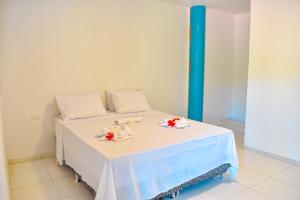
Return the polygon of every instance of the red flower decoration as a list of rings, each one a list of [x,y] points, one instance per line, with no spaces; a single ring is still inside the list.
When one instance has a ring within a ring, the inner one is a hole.
[[[168,123],[169,128],[170,127],[174,127],[176,124],[174,120],[169,120]]]
[[[108,132],[105,137],[107,137],[105,138],[109,141],[112,141],[114,138],[114,133],[112,132]]]
[[[181,119],[178,118],[177,116],[176,118],[172,118],[174,119],[168,121],[168,126],[170,127],[174,127],[176,125],[176,121]]]

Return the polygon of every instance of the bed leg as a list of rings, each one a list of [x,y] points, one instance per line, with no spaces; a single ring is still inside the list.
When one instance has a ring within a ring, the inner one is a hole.
[[[178,200],[179,198],[179,191],[176,192],[171,195],[171,199],[175,199]]]
[[[223,179],[224,178],[224,174],[223,172],[220,176],[220,179]]]
[[[76,172],[75,179],[75,183],[79,183],[79,181],[80,179],[78,174]]]

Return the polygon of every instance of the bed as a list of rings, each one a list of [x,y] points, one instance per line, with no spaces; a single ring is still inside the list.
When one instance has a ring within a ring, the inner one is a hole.
[[[60,165],[66,164],[74,169],[81,177],[96,193],[95,200],[114,200],[155,199],[160,198],[180,190],[186,186],[223,173],[227,171],[234,177],[238,169],[238,163],[234,136],[231,130],[211,125],[190,120],[190,127],[183,129],[167,128],[159,126],[159,121],[164,118],[169,118],[174,116],[158,111],[150,111],[131,114],[122,114],[110,113],[104,116],[82,119],[65,121],[61,119],[56,119],[56,125],[57,151],[56,156]],[[131,128],[134,134],[134,138],[121,142],[113,142],[99,141],[95,138],[95,134],[102,128],[112,126],[115,120],[135,116],[139,116],[143,117],[143,122],[132,124]]]

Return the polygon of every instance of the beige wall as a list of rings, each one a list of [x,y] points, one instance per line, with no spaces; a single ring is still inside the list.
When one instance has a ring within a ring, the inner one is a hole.
[[[0,86],[0,200],[9,200],[10,195],[9,190],[8,170],[8,163],[6,155],[4,140],[3,130],[2,123],[2,112],[1,105],[2,107],[1,98],[1,84]]]
[[[206,24],[206,36],[205,77],[204,100],[204,121],[215,124],[219,124],[222,119],[230,118],[231,110],[232,93],[233,83],[234,55],[234,46],[235,38],[234,25],[235,27],[234,15],[227,13],[211,9],[207,9]]]
[[[0,20],[3,25],[1,49],[3,53],[3,63],[1,67],[3,72],[3,97],[4,125],[5,129],[8,155],[10,159],[15,159],[44,154],[53,153],[55,149],[55,140],[53,126],[53,118],[57,111],[53,102],[53,95],[60,93],[74,93],[88,91],[102,91],[107,88],[134,87],[145,88],[153,108],[181,115],[186,115],[188,60],[188,39],[189,9],[154,1],[141,1],[137,0],[125,1],[106,0],[98,1],[68,0],[64,1],[56,0],[6,0],[4,4],[4,17]],[[40,118],[35,120],[31,118]]]
[[[8,173],[8,163],[5,146],[5,141],[3,129],[2,114],[2,87],[3,69],[3,65],[2,60],[3,62],[2,52],[2,48],[0,48],[0,200],[8,200],[10,199]],[[1,35],[2,37],[2,32],[3,28],[1,19],[3,19],[3,14],[2,10],[3,6],[2,1],[0,1],[0,44],[2,44]]]
[[[300,0],[253,0],[251,11],[250,46],[250,53],[247,102],[246,123],[245,144],[250,147],[281,156],[300,162],[300,150],[299,146],[300,136],[300,59],[299,53],[300,51]]]

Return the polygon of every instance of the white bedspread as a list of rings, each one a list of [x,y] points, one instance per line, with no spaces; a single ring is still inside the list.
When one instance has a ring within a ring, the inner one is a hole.
[[[231,130],[226,129],[208,124],[190,121],[191,127],[183,129],[168,128],[160,127],[159,121],[164,118],[173,117],[165,113],[157,112],[146,112],[148,113],[125,115],[111,114],[101,117],[82,120],[64,121],[58,120],[56,124],[57,148],[57,159],[61,165],[64,159],[66,163],[76,170],[89,185],[94,188],[97,193],[96,200],[121,200],[150,199],[161,193],[203,174],[225,163],[231,163],[230,171],[234,176],[238,169],[238,164],[235,143],[233,134]],[[121,142],[100,142],[93,136],[97,133],[104,127],[108,127],[113,126],[113,121],[125,117],[131,117],[134,116],[143,116],[143,121],[131,126],[135,138]]]

